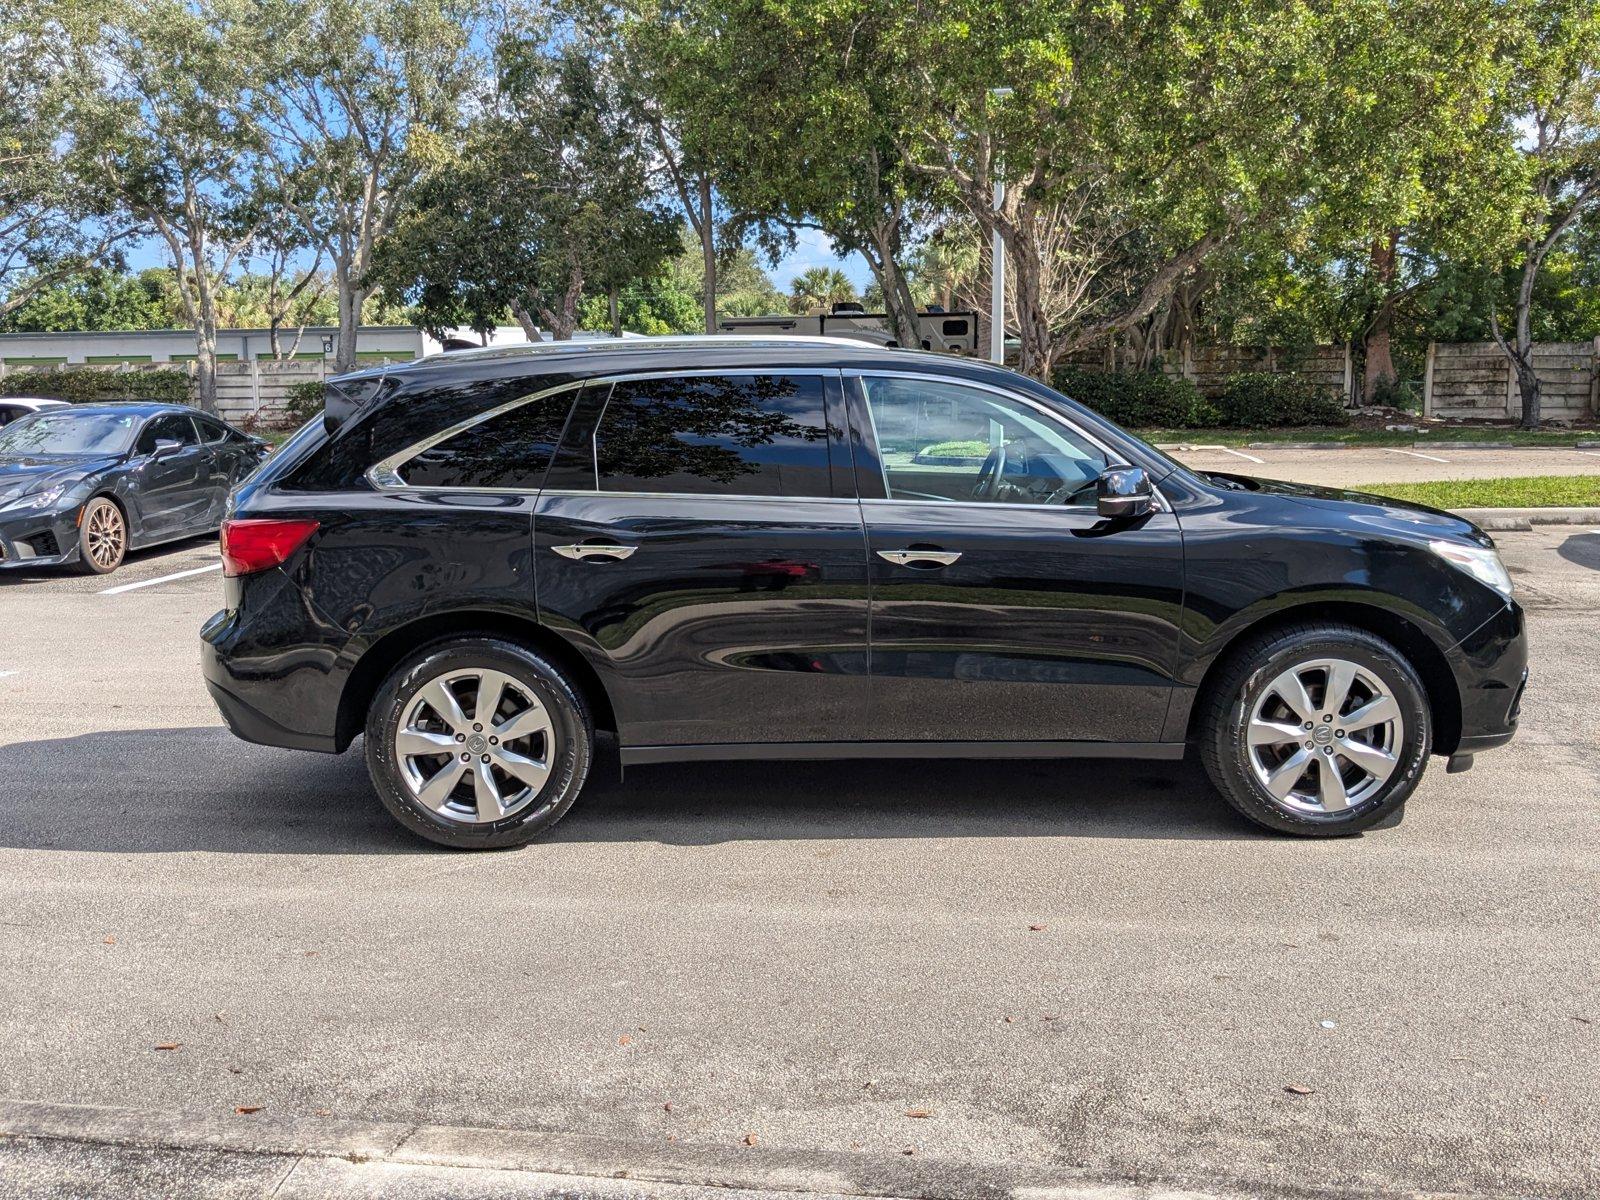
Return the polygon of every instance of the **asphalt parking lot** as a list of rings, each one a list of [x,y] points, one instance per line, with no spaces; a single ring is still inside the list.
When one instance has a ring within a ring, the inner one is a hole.
[[[350,1121],[584,1133],[652,1154],[803,1155],[939,1163],[912,1194],[959,1194],[957,1165],[1071,1172],[1244,1195],[1443,1193],[1577,1197],[1600,1193],[1600,902],[1600,698],[1600,533],[1579,526],[1499,537],[1530,614],[1534,674],[1519,740],[1460,776],[1433,765],[1400,826],[1346,841],[1314,844],[1261,835],[1225,810],[1190,764],[1012,763],[648,767],[602,777],[550,839],[515,852],[464,856],[430,848],[395,829],[369,792],[358,754],[329,758],[243,745],[223,731],[198,675],[196,628],[220,604],[212,541],[142,555],[110,579],[0,575],[0,1103],[107,1106],[212,1119],[222,1127]],[[0,1196],[63,1180],[81,1194],[264,1194],[300,1161],[90,1147],[0,1138]],[[318,1171],[360,1174],[320,1194],[400,1194],[358,1160],[313,1163],[283,1194],[317,1194]],[[509,1178],[455,1195],[519,1194]],[[572,1184],[568,1195],[612,1195],[617,1183]]]

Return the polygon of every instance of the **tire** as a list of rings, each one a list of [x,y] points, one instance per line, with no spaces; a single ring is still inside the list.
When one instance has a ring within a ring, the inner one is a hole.
[[[1350,836],[1381,824],[1397,824],[1407,799],[1421,780],[1431,749],[1431,715],[1424,687],[1414,668],[1395,647],[1363,629],[1339,624],[1306,624],[1279,629],[1248,644],[1232,655],[1202,702],[1200,752],[1208,775],[1225,800],[1248,820],[1277,832],[1312,837]],[[1348,687],[1336,711],[1324,712],[1330,691],[1337,695],[1341,683]]]
[[[499,849],[523,845],[554,825],[571,807],[586,782],[593,758],[593,724],[582,694],[558,667],[525,646],[497,638],[478,637],[431,644],[401,662],[382,683],[367,714],[365,754],[369,774],[382,804],[403,827],[432,842],[457,849]],[[477,707],[497,685],[501,699],[498,721],[483,721]],[[495,731],[515,733],[501,745]]]
[[[124,561],[128,547],[128,532],[126,518],[116,503],[103,495],[91,499],[84,507],[80,521],[78,569],[83,573],[93,575],[105,575],[115,571]]]

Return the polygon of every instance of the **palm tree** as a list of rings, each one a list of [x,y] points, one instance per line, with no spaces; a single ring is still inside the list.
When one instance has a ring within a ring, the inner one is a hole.
[[[813,267],[795,276],[791,284],[790,309],[797,314],[827,313],[835,303],[856,301],[858,297],[855,287],[846,274],[837,268]]]

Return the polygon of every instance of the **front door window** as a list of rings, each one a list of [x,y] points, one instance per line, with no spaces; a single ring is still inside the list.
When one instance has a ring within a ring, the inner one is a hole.
[[[861,381],[878,444],[886,494],[889,499],[1086,506],[1094,503],[1095,481],[1109,463],[1105,454],[1080,435],[1019,400],[985,390],[940,381],[896,377],[866,378]]]

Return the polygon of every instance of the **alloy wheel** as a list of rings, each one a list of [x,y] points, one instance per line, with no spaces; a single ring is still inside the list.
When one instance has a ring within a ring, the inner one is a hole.
[[[102,571],[109,571],[119,564],[123,556],[126,544],[126,528],[120,510],[112,503],[101,501],[91,506],[84,530],[85,548],[94,565]]]
[[[504,673],[488,669],[468,669],[438,675],[418,690],[405,707],[395,736],[394,755],[406,787],[418,802],[443,819],[469,824],[491,823],[521,812],[535,801],[547,784],[559,748],[550,713],[527,685]]]
[[[1279,674],[1263,690],[1253,706],[1246,729],[1248,760],[1257,780],[1281,807],[1315,816],[1337,815],[1364,802],[1378,792],[1398,767],[1405,729],[1400,707],[1391,689],[1369,669],[1344,659],[1324,658],[1300,663]]]

